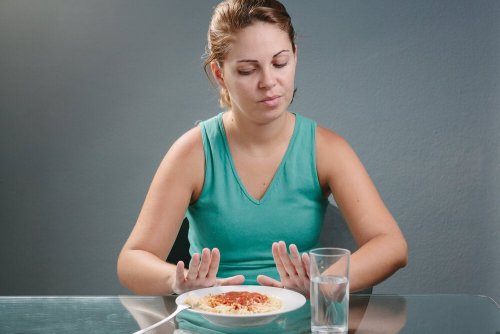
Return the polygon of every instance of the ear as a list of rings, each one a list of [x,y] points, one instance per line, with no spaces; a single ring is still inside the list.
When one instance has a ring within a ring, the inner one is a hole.
[[[215,61],[210,64],[210,69],[211,67],[212,74],[215,79],[220,86],[225,88],[225,84],[222,72],[222,70],[217,63]]]

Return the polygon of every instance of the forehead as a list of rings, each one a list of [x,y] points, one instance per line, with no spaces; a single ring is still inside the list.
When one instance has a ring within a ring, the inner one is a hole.
[[[277,25],[263,22],[257,22],[237,32],[234,37],[231,47],[226,57],[226,61],[242,59],[258,59],[270,57],[283,50],[288,50],[292,51],[292,45],[288,35],[285,31],[281,30]]]

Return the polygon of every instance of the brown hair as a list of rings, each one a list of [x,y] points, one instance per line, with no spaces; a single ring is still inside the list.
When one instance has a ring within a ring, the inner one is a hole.
[[[292,44],[293,50],[295,50],[295,32],[291,22],[291,18],[283,4],[276,0],[224,0],[215,7],[209,27],[207,36],[208,42],[203,65],[206,73],[208,74],[207,68],[212,62],[216,62],[219,67],[222,67],[224,59],[230,49],[234,34],[243,29],[249,26],[256,21],[260,21],[277,25],[282,30],[287,33]],[[221,107],[231,109],[231,103],[228,91],[222,87],[220,89],[220,103]]]

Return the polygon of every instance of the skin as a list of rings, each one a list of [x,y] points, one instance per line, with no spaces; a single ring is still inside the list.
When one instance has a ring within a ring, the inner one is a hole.
[[[262,198],[285,153],[295,125],[295,116],[287,110],[293,96],[297,52],[285,32],[268,23],[256,22],[238,33],[222,65],[211,64],[212,73],[220,86],[228,89],[233,107],[222,117],[235,167],[248,192],[256,199]],[[118,261],[118,276],[123,285],[138,294],[162,295],[172,293],[182,293],[193,289],[218,285],[243,284],[243,275],[220,279],[217,275],[221,254],[218,249],[203,249],[202,254],[193,254],[189,268],[182,261],[175,265],[164,262],[175,240],[189,203],[195,203],[203,187],[204,171],[204,156],[200,129],[196,127],[188,131],[174,143],[161,163],[153,180],[136,224],[121,252]],[[386,207],[362,164],[348,143],[336,133],[318,126],[316,142],[318,178],[325,196],[332,194],[340,208],[359,247],[351,257],[350,288],[354,291],[372,286],[388,277],[407,262],[407,244],[394,219]],[[256,277],[259,283],[266,286],[285,287],[309,295],[309,255],[299,253],[296,246],[278,240],[269,246],[281,279],[277,280],[263,275]]]

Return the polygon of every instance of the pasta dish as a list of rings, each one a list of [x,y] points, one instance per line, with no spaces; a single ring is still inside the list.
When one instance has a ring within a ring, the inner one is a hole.
[[[231,291],[223,293],[212,294],[199,298],[194,298],[190,297],[186,298],[185,303],[191,305],[194,309],[204,311],[227,314],[248,314],[267,313],[280,310],[282,305],[281,301],[277,298],[272,296],[256,292],[240,291]]]

